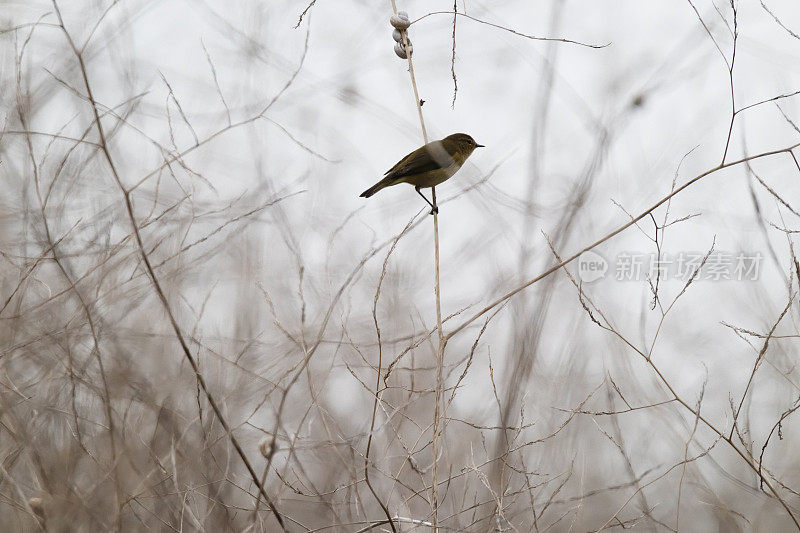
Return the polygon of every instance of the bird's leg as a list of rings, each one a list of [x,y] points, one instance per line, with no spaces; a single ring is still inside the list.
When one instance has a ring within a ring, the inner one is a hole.
[[[430,214],[432,215],[436,213],[438,213],[438,207],[433,205],[422,193],[420,189],[420,187],[416,186],[415,187],[416,192],[432,207]]]

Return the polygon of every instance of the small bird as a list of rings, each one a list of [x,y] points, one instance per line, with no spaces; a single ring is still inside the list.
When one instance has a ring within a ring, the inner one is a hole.
[[[362,193],[360,197],[368,198],[383,188],[401,183],[408,183],[414,186],[415,190],[432,208],[431,214],[438,213],[438,207],[434,206],[421,192],[421,188],[434,187],[447,180],[458,171],[475,148],[485,146],[477,143],[469,134],[457,133],[448,136],[441,140],[428,143],[407,155],[386,172],[383,179]]]

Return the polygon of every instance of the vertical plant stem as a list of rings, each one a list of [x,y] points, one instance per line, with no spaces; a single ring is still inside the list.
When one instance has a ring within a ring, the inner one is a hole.
[[[440,284],[440,265],[438,215],[434,209],[434,252],[435,274],[435,301],[436,308],[438,341],[437,346],[437,369],[435,393],[435,401],[432,442],[433,460],[433,484],[432,488],[433,516],[434,531],[438,531],[438,468],[440,420],[444,414],[440,411],[443,386],[443,366],[445,343],[442,327]],[[432,188],[432,198],[434,206],[437,206],[435,188]]]
[[[373,439],[378,405],[381,400],[382,391],[380,387],[381,374],[382,370],[382,343],[381,332],[377,316],[377,306],[383,281],[386,275],[389,260],[399,241],[406,233],[413,223],[413,218],[395,239],[385,258],[373,301],[373,308],[372,313],[377,337],[378,357],[378,363],[376,371],[376,384],[370,428],[364,460],[364,475],[365,481],[369,489],[381,507],[387,517],[388,522],[393,532],[397,533],[397,530],[387,505],[380,498],[371,483],[369,476],[369,469],[371,446]]]
[[[437,321],[438,346],[437,351],[437,371],[435,393],[435,401],[432,442],[433,464],[432,496],[433,530],[438,532],[438,466],[439,444],[439,424],[442,413],[440,411],[440,400],[443,388],[442,383],[445,341],[443,336],[441,312],[440,273],[439,234],[437,206],[435,187],[432,187],[433,220],[434,232],[434,286]],[[419,119],[425,145],[429,140],[421,107],[421,102],[415,76],[411,54],[408,46],[407,33],[402,31],[402,42],[407,58],[410,78]],[[391,0],[393,11],[397,13],[396,0]]]

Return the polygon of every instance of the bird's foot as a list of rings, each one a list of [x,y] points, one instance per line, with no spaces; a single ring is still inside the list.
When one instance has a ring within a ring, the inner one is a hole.
[[[439,206],[432,208],[431,212],[430,210],[430,215],[438,214],[439,210],[438,207]]]

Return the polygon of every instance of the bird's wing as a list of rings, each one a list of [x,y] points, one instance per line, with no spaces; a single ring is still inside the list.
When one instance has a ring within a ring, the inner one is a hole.
[[[412,152],[403,158],[384,174],[388,178],[398,178],[414,174],[422,173],[450,166],[454,161],[442,145],[441,141],[434,141]]]

